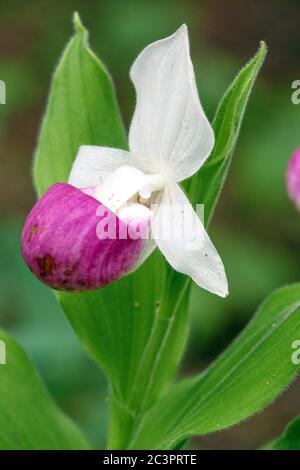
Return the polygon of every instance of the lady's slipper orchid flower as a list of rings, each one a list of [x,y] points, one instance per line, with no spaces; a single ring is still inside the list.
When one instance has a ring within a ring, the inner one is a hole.
[[[154,203],[158,206],[152,211],[151,227],[153,240],[148,242],[142,257],[144,259],[157,245],[171,266],[180,272],[188,275],[200,286],[221,296],[226,296],[228,292],[226,276],[222,262],[207,234],[200,219],[196,214],[178,183],[197,172],[209,155],[214,145],[214,134],[200,103],[195,82],[194,72],[189,53],[189,45],[187,29],[184,24],[176,33],[165,39],[155,42],[144,49],[132,66],[130,75],[136,90],[137,102],[129,134],[129,152],[123,150],[93,146],[82,146],[74,162],[68,183],[78,188],[94,187],[94,195],[102,204],[122,218],[121,211],[131,202],[149,207]],[[187,225],[191,228],[188,236],[162,236],[170,230],[170,222],[175,231],[182,227],[181,235]]]
[[[129,152],[120,149],[92,146],[82,146],[74,162],[67,184],[59,183],[51,187],[35,206],[26,220],[22,235],[22,251],[26,262],[37,277],[53,288],[68,290],[88,290],[104,286],[136,268],[157,246],[174,269],[188,275],[200,286],[221,296],[228,295],[227,280],[222,262],[207,234],[201,221],[178,184],[198,171],[209,155],[214,145],[214,134],[200,103],[196,87],[193,67],[190,59],[187,29],[184,24],[174,35],[149,45],[138,57],[131,68],[131,77],[137,92],[137,102],[129,134]],[[120,236],[119,232],[129,234],[132,222],[139,236]],[[151,218],[151,238],[146,242]],[[100,234],[98,228],[104,228]]]
[[[300,147],[296,149],[296,150],[291,157],[289,161],[286,176],[286,180],[287,190],[290,198],[294,203],[296,208],[300,211]]]

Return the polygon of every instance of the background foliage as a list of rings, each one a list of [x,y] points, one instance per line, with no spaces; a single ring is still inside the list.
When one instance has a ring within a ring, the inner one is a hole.
[[[223,193],[212,228],[212,235],[227,267],[231,294],[225,301],[199,290],[192,291],[190,348],[183,363],[181,374],[201,369],[209,363],[238,332],[263,298],[276,287],[299,280],[300,270],[297,260],[299,233],[299,219],[285,195],[284,174],[289,155],[299,143],[299,108],[290,102],[291,82],[299,76],[299,51],[294,44],[298,42],[296,17],[300,12],[296,2],[266,1],[258,14],[262,2],[243,2],[243,9],[234,2],[214,1],[192,2],[166,1],[157,4],[142,0],[129,2],[76,2],[62,1],[56,10],[47,1],[29,1],[21,8],[13,1],[1,6],[0,79],[7,81],[7,105],[0,107],[1,184],[0,269],[0,325],[17,338],[30,354],[59,404],[77,421],[96,447],[102,447],[106,421],[106,405],[101,409],[106,393],[106,384],[78,342],[50,292],[33,278],[21,261],[19,253],[19,232],[24,216],[34,201],[30,171],[32,154],[49,83],[49,78],[62,47],[71,33],[70,17],[73,9],[78,8],[91,33],[93,47],[105,62],[114,78],[125,122],[129,123],[134,104],[133,90],[128,78],[128,70],[133,59],[146,44],[173,31],[183,21],[189,24],[193,60],[196,65],[197,78],[203,104],[211,119],[222,94],[238,70],[254,52],[260,39],[267,39],[270,51],[268,60],[251,99],[228,182]],[[276,436],[290,419],[300,413],[299,386],[296,382],[280,401],[253,420],[227,432],[208,436],[194,444],[198,447],[255,447]],[[98,422],[102,423],[103,436],[99,435]]]

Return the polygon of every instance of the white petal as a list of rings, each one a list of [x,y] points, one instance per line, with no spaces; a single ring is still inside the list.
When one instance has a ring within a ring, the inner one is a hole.
[[[75,187],[82,188],[98,185],[119,167],[132,164],[130,153],[123,150],[106,147],[102,147],[85,145],[80,147],[79,151],[74,162],[70,173],[68,182]]]
[[[190,204],[187,198],[179,186],[175,183],[169,182],[166,186],[158,209],[154,213],[152,224],[152,234],[159,248],[167,260],[174,269],[191,277],[195,283],[209,291],[224,297],[228,294],[228,288],[226,276],[221,259],[211,241],[200,219]]]
[[[187,28],[184,24],[176,33],[165,39],[155,42],[142,51],[132,66],[130,75],[136,89],[137,97],[137,103],[129,134],[129,147],[133,157],[141,163],[146,171],[161,173],[177,181],[183,180],[196,172],[210,154],[214,144],[214,137],[212,129],[205,115],[199,100],[192,63],[190,58]]]

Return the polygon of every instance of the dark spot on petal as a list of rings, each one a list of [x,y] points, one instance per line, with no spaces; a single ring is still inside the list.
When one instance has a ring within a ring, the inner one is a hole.
[[[39,266],[40,271],[40,275],[43,277],[45,277],[49,275],[52,275],[54,270],[56,269],[56,265],[54,259],[51,255],[47,255],[41,258],[37,258],[38,268]]]
[[[31,240],[32,235],[34,235],[38,230],[38,225],[33,225],[30,230],[29,233],[27,240],[29,243]]]
[[[35,233],[40,233],[40,234],[44,233],[45,229],[41,227],[40,227],[36,224],[32,226],[29,232],[28,239],[27,237],[27,242],[30,242],[33,235],[37,234]]]
[[[68,277],[72,276],[73,272],[74,274],[74,269],[70,268],[66,268],[64,271],[64,275]]]
[[[69,277],[73,275],[77,268],[79,263],[78,262],[73,265],[73,266],[65,268],[64,272],[63,272],[65,276]]]

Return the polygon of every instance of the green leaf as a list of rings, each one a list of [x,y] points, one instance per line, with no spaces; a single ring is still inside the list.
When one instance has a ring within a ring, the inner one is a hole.
[[[197,174],[192,177],[188,182],[188,192],[193,204],[200,203],[204,203],[205,213],[205,225],[207,226],[211,218],[224,184],[232,158],[233,153],[239,134],[246,107],[255,81],[264,60],[267,51],[265,43],[261,42],[260,48],[256,54],[249,62],[239,73],[226,92],[219,105],[213,121],[213,127],[215,135],[215,146],[209,158]]]
[[[260,48],[256,54],[239,73],[224,95],[218,107],[213,121],[213,125],[215,136],[215,145],[211,155],[200,171],[183,184],[188,194],[192,204],[203,203],[205,211],[205,226],[208,227],[213,215],[214,210],[226,179],[246,108],[252,89],[265,57],[267,51],[265,43],[261,42]],[[170,288],[165,297],[170,297],[174,296],[174,289],[178,296],[186,287],[186,283],[191,282],[167,266],[166,269],[166,274]]]
[[[79,16],[75,13],[74,20],[76,31],[73,37],[69,42],[54,73],[46,112],[43,120],[35,157],[34,170],[34,179],[39,196],[41,195],[54,183],[67,181],[72,164],[80,146],[86,144],[123,148],[127,147],[125,132],[121,121],[113,87],[109,75],[101,63],[90,49],[87,41],[88,35],[80,21]]]
[[[188,181],[184,183],[193,204],[200,202],[204,202],[205,212],[205,222],[207,226],[211,218],[220,193],[227,175],[234,148],[238,137],[247,103],[256,78],[264,59],[266,52],[266,46],[262,42],[260,48],[254,57],[240,72],[223,97],[216,113],[213,124],[216,143],[213,151],[208,161],[200,171]],[[167,282],[162,301],[161,314],[171,322],[174,322],[174,315],[169,316],[172,311],[172,306],[169,305],[170,299],[174,306],[181,299],[181,310],[187,304],[190,280],[173,270],[168,265],[165,267]],[[156,359],[149,354],[149,363],[143,363],[141,369],[145,378],[149,376],[149,369],[151,372],[150,359]],[[140,387],[137,392],[141,395],[143,388],[143,376],[140,380]],[[160,357],[158,352],[155,357]],[[180,360],[181,354],[178,357]]]
[[[262,409],[276,398],[287,386],[295,376],[299,367],[292,363],[292,345],[295,340],[300,338],[300,283],[276,291],[263,303],[250,323],[231,345],[212,365],[209,369],[198,377],[185,380],[174,386],[171,392],[147,412],[137,429],[129,448],[169,449],[195,434],[205,434],[231,426],[251,416]]]
[[[300,415],[298,417],[291,421],[286,428],[281,436],[276,439],[266,447],[269,450],[300,450]]]
[[[31,364],[23,349],[10,337],[0,330],[1,351],[6,350],[6,364],[0,364],[0,402],[1,406],[0,421],[0,450],[39,450],[88,449],[89,445],[74,424],[60,411],[52,400]]]
[[[187,318],[182,290],[169,296],[169,285],[165,275],[165,260],[156,252],[139,270],[110,286],[95,292],[83,293],[58,293],[57,296],[70,322],[83,344],[108,376],[112,391],[111,407],[112,416],[110,447],[124,447],[134,421],[138,415],[163,393],[174,375],[183,351],[187,335]],[[87,46],[87,34],[76,15],[76,32],[68,45],[56,70],[50,92],[49,102],[44,119],[37,149],[34,176],[39,195],[43,193],[48,186],[58,181],[66,181],[73,161],[80,145],[89,144],[126,148],[123,126],[119,115],[111,81],[104,68]]]
[[[164,264],[159,253],[155,253],[139,270],[100,291],[76,294],[62,293],[58,294],[62,306],[69,320],[82,343],[102,368],[110,380],[112,390],[111,407],[112,414],[110,448],[125,448],[133,426],[141,413],[166,391],[166,387],[174,377],[178,363],[182,355],[187,335],[187,319],[185,302],[179,302],[177,294],[159,304],[164,292],[165,278]]]
[[[266,45],[262,42],[260,49],[251,61],[243,68],[225,94],[218,108],[213,124],[216,142],[214,149],[208,161],[197,174],[185,183],[193,203],[204,202],[206,221],[206,226],[211,218],[220,193],[227,175],[235,144],[238,137],[243,117],[252,88],[265,56],[266,52]],[[160,315],[170,322],[174,322],[173,306],[178,302],[181,310],[187,305],[190,280],[173,270],[168,264],[165,268],[166,272],[165,276],[167,280],[161,303]],[[143,378],[149,377],[149,371],[152,372],[151,361],[155,364],[160,356],[159,351],[152,356],[148,356],[149,363],[142,363],[141,368],[144,377],[140,377],[140,387],[137,392],[142,395],[143,387]],[[185,343],[182,340],[180,347]],[[207,173],[206,168],[211,169]],[[182,357],[180,353],[178,360]],[[159,372],[158,368],[154,371]]]

